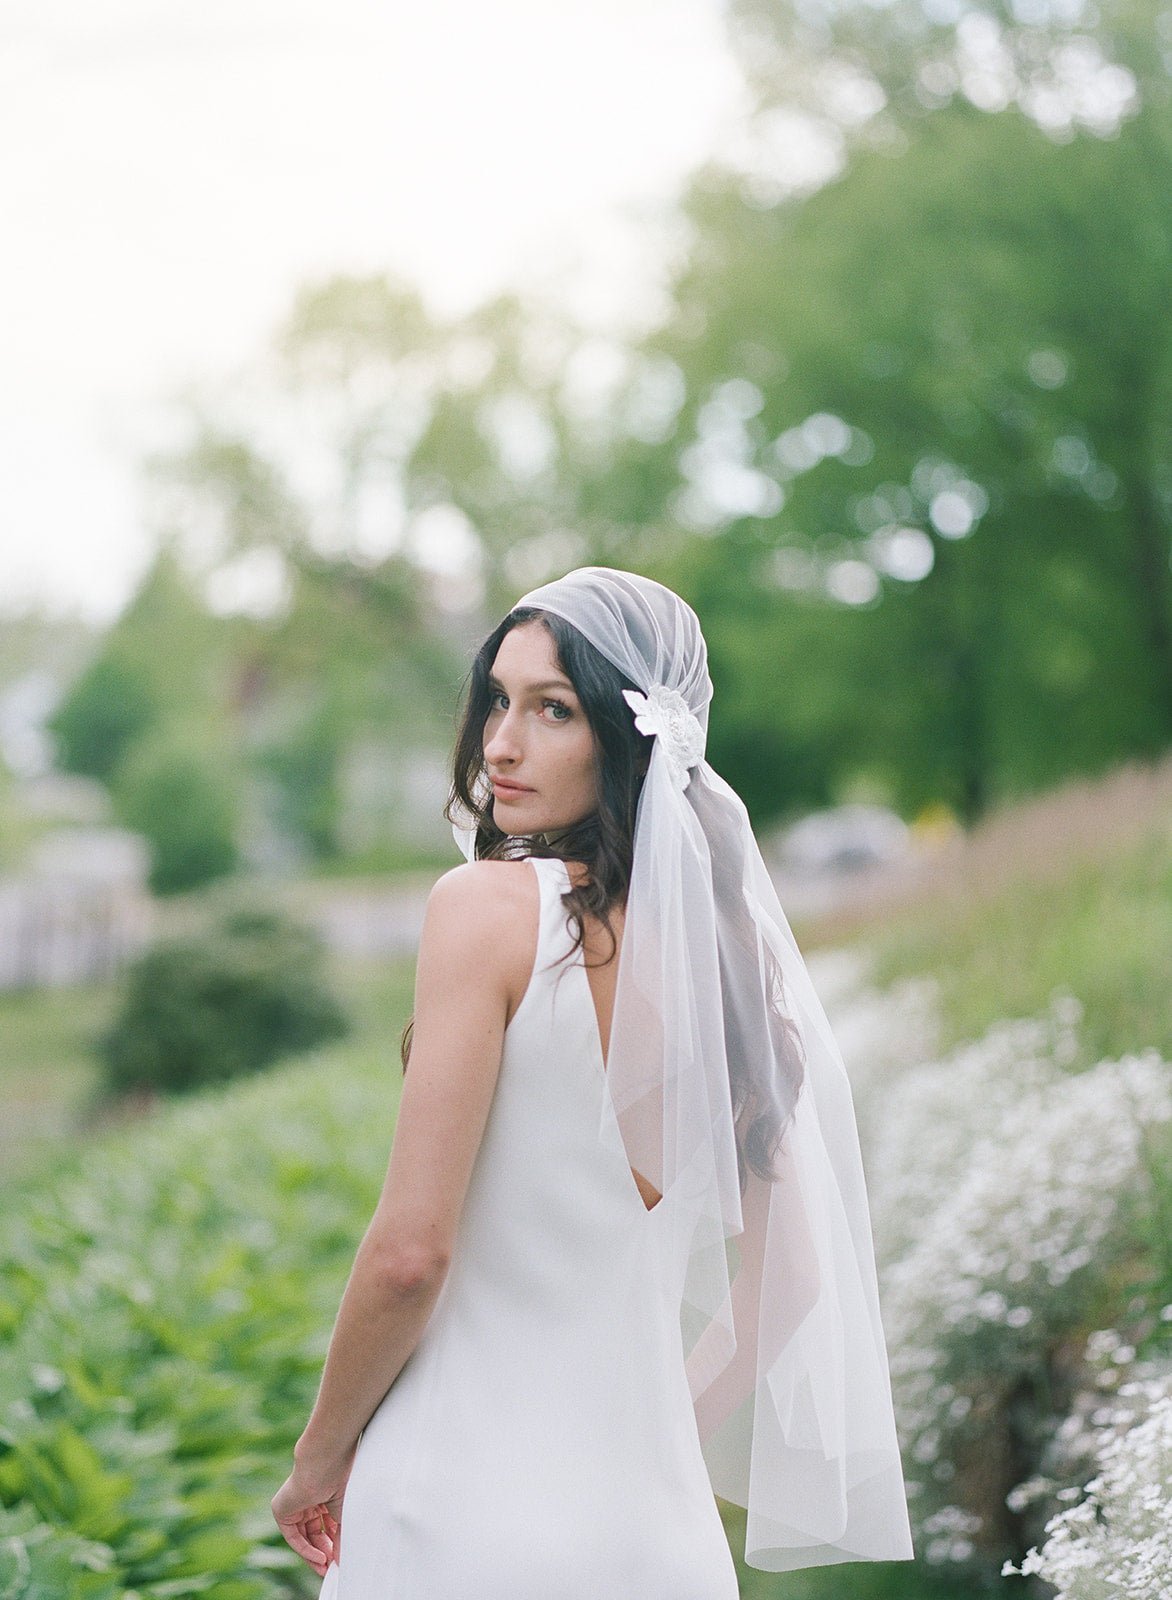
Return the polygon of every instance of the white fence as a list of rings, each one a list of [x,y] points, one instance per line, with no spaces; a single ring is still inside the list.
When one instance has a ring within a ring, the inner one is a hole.
[[[146,944],[152,935],[153,907],[146,885],[147,857],[144,842],[123,830],[106,827],[57,829],[37,842],[25,871],[0,878],[0,991],[47,987],[61,987],[112,977]]]
[[[0,991],[69,985],[112,977],[149,939],[152,918],[149,899],[123,886],[31,877],[0,879]]]

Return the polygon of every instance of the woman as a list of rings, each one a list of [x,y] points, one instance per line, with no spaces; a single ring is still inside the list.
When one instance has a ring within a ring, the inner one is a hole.
[[[272,1509],[291,1546],[325,1577],[324,1600],[734,1600],[737,1582],[712,1492],[747,1507],[746,1561],[767,1570],[912,1555],[853,1107],[842,1061],[763,863],[742,802],[703,759],[712,686],[696,614],[673,591],[630,572],[587,566],[526,594],[484,643],[473,665],[448,812],[469,863],[442,876],[430,894],[419,951],[413,1038],[386,1184],[344,1294],[316,1402]]]

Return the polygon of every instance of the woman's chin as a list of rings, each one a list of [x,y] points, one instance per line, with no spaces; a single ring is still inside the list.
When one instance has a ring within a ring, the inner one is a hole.
[[[492,821],[501,832],[509,836],[528,837],[543,835],[553,838],[572,829],[580,819],[568,822],[563,819],[555,818],[526,803],[532,798],[528,796],[518,796],[516,800],[507,800],[502,796],[494,796],[492,808]]]
[[[546,830],[547,824],[540,814],[529,811],[524,802],[524,797],[511,801],[496,797],[493,803],[492,818],[495,825],[503,832],[510,835],[527,835]]]

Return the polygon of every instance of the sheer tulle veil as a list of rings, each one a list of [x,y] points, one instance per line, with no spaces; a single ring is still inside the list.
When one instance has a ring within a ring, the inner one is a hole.
[[[869,1212],[852,1096],[843,1060],[769,876],[742,800],[704,759],[712,693],[705,642],[696,613],[671,589],[634,573],[589,565],[529,591],[516,604],[555,613],[580,631],[640,692],[624,691],[638,730],[655,736],[636,817],[633,860],[611,1028],[600,1139],[615,1145],[663,1194],[658,1240],[669,1290],[678,1297],[687,1368],[704,1457],[715,1493],[747,1509],[745,1561],[769,1572],[851,1560],[909,1560],[913,1553],[881,1317]],[[738,1137],[760,1113],[781,1134],[765,1160],[738,1159]],[[729,1062],[752,1063],[753,1104],[733,1108]],[[456,822],[456,840],[471,859],[475,834]]]

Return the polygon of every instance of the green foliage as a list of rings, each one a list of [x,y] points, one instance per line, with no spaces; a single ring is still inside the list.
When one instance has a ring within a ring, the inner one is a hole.
[[[130,754],[165,724],[187,728],[204,724],[222,692],[224,625],[210,616],[170,547],[164,544],[133,598],[101,642],[99,650],[69,688],[48,724],[57,739],[60,763],[67,769],[111,783]]]
[[[120,770],[115,790],[116,809],[121,821],[144,836],[151,847],[150,886],[159,894],[172,894],[199,887],[231,872],[238,863],[236,836],[239,823],[239,798],[226,752],[212,744],[193,742],[168,732],[135,751]]]
[[[157,723],[158,711],[150,683],[140,669],[112,652],[99,655],[74,683],[49,720],[48,727],[56,739],[58,764],[65,770],[108,782],[135,742]]]
[[[906,122],[898,149],[857,150],[840,178],[804,201],[751,206],[737,177],[698,180],[687,206],[701,243],[677,281],[678,314],[650,342],[683,373],[688,398],[674,436],[661,446],[687,483],[696,454],[736,460],[780,484],[785,504],[753,516],[730,510],[676,560],[719,660],[753,650],[756,670],[736,673],[721,704],[740,722],[781,728],[804,794],[864,767],[887,772],[893,801],[906,811],[941,798],[972,819],[999,797],[1162,747],[1172,735],[1172,576],[1168,570],[1169,505],[1164,469],[1172,353],[1159,312],[1172,292],[1172,234],[1155,173],[1172,171],[1172,130],[1156,108],[1108,141],[1084,135],[1058,145],[1020,114],[988,115],[960,102]],[[849,561],[877,576],[850,604],[829,597],[828,577]],[[890,565],[891,539],[910,538],[930,569],[903,577]],[[951,493],[964,514],[952,523],[938,497]],[[763,682],[783,687],[763,701]]]
[[[276,1059],[341,1036],[348,1022],[323,973],[323,947],[312,932],[271,911],[232,911],[208,930],[157,945],[140,957],[130,971],[121,1010],[99,1044],[107,1091],[117,1094],[144,1089],[179,1094],[266,1067]]]
[[[69,689],[48,725],[56,737],[60,763],[68,770],[93,776],[110,786],[118,819],[145,836],[152,850],[151,886],[164,895],[196,887],[232,871],[236,864],[240,805],[227,734],[230,629],[209,614],[170,546],[164,545],[135,596],[101,643],[99,651]]]
[[[237,753],[241,777],[254,803],[252,838],[272,830],[280,843],[322,862],[339,858],[350,845],[349,816],[364,804],[346,789],[347,760],[356,749],[407,735],[424,748],[444,742],[460,671],[459,656],[429,600],[427,580],[417,564],[398,552],[376,561],[321,554],[309,543],[303,516],[277,468],[247,442],[204,425],[188,450],[154,463],[155,474],[183,485],[187,503],[203,508],[202,522],[224,525],[224,545],[207,561],[204,577],[259,552],[277,564],[285,586],[284,598],[262,622],[242,615],[226,621],[181,615],[194,602],[193,579],[151,582],[162,594],[141,594],[119,624],[120,634],[151,655],[160,616],[179,611],[182,636],[195,655],[185,657],[179,703],[170,707],[166,723],[177,739]],[[158,868],[161,889],[200,881],[184,860]],[[402,842],[384,821],[391,849]]]
[[[206,1593],[218,1600],[285,1600],[316,1594],[320,1582],[288,1551],[272,1522],[268,1502],[290,1467],[292,1447],[312,1403],[329,1328],[365,1218],[373,1207],[385,1165],[398,1075],[384,1059],[345,1061],[334,1054],[186,1103],[155,1124],[56,1165],[52,1182],[8,1192],[0,1231],[0,1594],[7,1600],[110,1600],[132,1593],[148,1600]]]
[[[1172,945],[1172,833],[1164,826],[1126,848],[1113,848],[1107,834],[1098,856],[1046,874],[1041,882],[1020,864],[1008,863],[1005,880],[965,896],[950,895],[889,917],[873,936],[876,981],[886,986],[914,973],[931,972],[937,981],[945,1047],[977,1037],[1001,1018],[1041,1014],[1058,986],[1072,989],[1084,1003],[1084,1063],[1154,1048],[1172,1060],[1172,995],[1167,978],[1167,957]]]
[[[256,753],[256,766],[274,779],[277,797],[273,807],[274,820],[295,838],[306,842],[315,857],[327,861],[336,854],[340,806],[338,771],[346,736],[334,706],[323,706],[316,715],[305,715],[279,739],[273,739]]]
[[[346,803],[342,773],[348,753],[365,740],[384,742],[432,728],[435,745],[444,739],[459,675],[452,647],[435,632],[419,571],[397,554],[375,565],[324,558],[302,549],[290,558],[292,598],[286,615],[270,624],[254,643],[254,662],[264,684],[247,734],[249,761],[272,782],[271,820],[319,861],[337,859],[346,852]]]
[[[110,1020],[114,998],[112,985],[105,982],[81,986],[36,988],[0,994],[0,1098],[6,1111],[0,1126],[0,1180],[31,1170],[46,1160],[75,1127],[87,1097],[92,1093],[98,1070],[93,1057],[93,1036]]]

